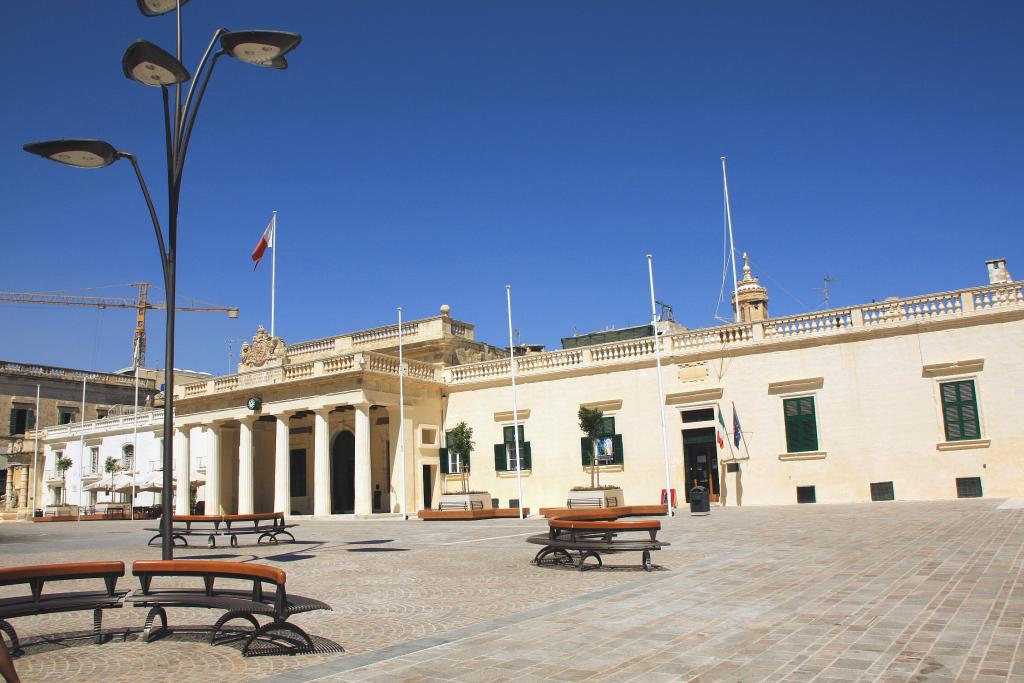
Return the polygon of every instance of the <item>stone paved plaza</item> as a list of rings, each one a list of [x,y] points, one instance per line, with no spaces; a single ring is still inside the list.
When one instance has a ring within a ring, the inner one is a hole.
[[[24,681],[300,681],[547,680],[854,681],[1024,680],[1024,653],[1020,652],[1024,603],[1024,507],[1014,501],[980,500],[714,509],[711,516],[664,519],[662,536],[673,546],[655,554],[658,571],[641,572],[638,552],[609,558],[614,568],[584,572],[529,564],[537,548],[523,539],[546,528],[544,519],[461,522],[300,520],[297,544],[258,548],[242,536],[242,548],[179,549],[176,557],[268,562],[287,571],[289,592],[324,599],[335,611],[302,615],[294,619],[327,647],[332,640],[346,651],[290,657],[242,657],[233,645],[209,646],[199,634],[180,631],[149,645],[138,640],[144,609],[108,610],[103,623],[114,638],[102,645],[66,636],[89,631],[89,612],[18,619],[13,622],[29,647],[16,664]],[[56,524],[0,524],[0,562],[3,566],[83,560],[159,558],[159,548],[147,548],[143,521]],[[212,625],[217,613],[170,609],[171,626]],[[122,585],[137,587],[129,575]]]

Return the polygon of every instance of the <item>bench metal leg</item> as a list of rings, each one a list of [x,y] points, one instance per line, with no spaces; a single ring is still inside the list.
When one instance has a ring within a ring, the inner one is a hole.
[[[5,620],[0,619],[0,631],[7,634],[10,641],[10,645],[9,650],[12,657],[20,656],[24,652],[22,651],[18,637],[14,628],[10,623]]]
[[[279,536],[283,535],[287,535],[291,542],[295,542],[296,540],[294,536],[290,532],[286,530],[279,530],[272,533],[272,534],[276,544]]]
[[[144,625],[143,638],[143,642],[150,642],[154,634],[152,628],[155,618],[159,615],[162,625],[156,632],[167,632],[167,618],[165,610],[159,606],[153,606],[148,613]]]
[[[540,565],[548,560],[551,564],[575,565],[575,562],[566,550],[559,548],[554,548],[550,546],[544,546],[536,555],[533,561],[534,565]]]
[[[248,641],[242,649],[242,656],[249,656],[259,653],[251,651],[253,643],[260,639],[268,640],[282,649],[282,653],[295,654],[300,652],[313,650],[313,642],[307,633],[299,627],[284,621],[274,621],[255,630],[250,637]],[[289,634],[285,636],[282,632]]]
[[[208,537],[208,548],[212,549],[216,547],[216,543],[215,536],[214,534],[210,534]]]
[[[237,537],[234,533],[230,537],[230,546],[233,548],[238,548],[238,542]]]
[[[210,644],[215,645],[242,639],[251,639],[251,635],[260,628],[260,624],[251,613],[243,611],[230,611],[221,616],[215,624],[210,639]],[[218,639],[218,637],[226,623],[235,619],[243,619],[248,621],[253,627],[253,632],[238,634],[226,633]]]
[[[275,537],[273,532],[269,531],[261,533],[257,540],[258,545],[262,544],[265,538],[267,540],[268,544],[272,544],[276,545],[278,543]]]
[[[97,608],[93,610],[93,639],[95,644],[100,644],[103,642],[102,627],[102,608]]]
[[[645,549],[642,553],[642,565],[644,570],[648,572],[652,570],[652,565],[650,551]]]
[[[158,533],[156,534],[150,538],[147,544],[151,546],[155,540],[163,538],[161,533]]]
[[[580,556],[576,567],[581,571],[594,568],[599,568],[603,567],[603,562],[599,552],[591,550],[580,552]],[[586,561],[589,557],[593,557],[596,561],[596,565],[586,565]]]

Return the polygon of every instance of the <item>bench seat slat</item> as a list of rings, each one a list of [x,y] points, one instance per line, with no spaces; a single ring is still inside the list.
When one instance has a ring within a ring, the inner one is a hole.
[[[87,610],[99,608],[115,608],[120,607],[122,601],[130,591],[126,590],[120,590],[111,595],[104,591],[93,591],[69,593],[57,593],[43,594],[39,601],[35,601],[29,596],[22,596],[10,598],[0,599],[0,618],[6,619],[37,614]]]

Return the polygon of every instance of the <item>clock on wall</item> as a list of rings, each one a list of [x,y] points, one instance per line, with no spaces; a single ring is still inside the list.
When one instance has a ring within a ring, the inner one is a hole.
[[[246,403],[247,408],[252,411],[258,411],[261,406],[261,399],[258,397],[250,397]]]

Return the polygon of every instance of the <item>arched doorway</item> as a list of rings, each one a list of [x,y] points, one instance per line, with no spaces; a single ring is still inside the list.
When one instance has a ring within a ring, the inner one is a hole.
[[[331,507],[332,513],[352,513],[354,509],[354,464],[355,446],[354,435],[348,431],[342,431],[335,437],[332,448]]]

